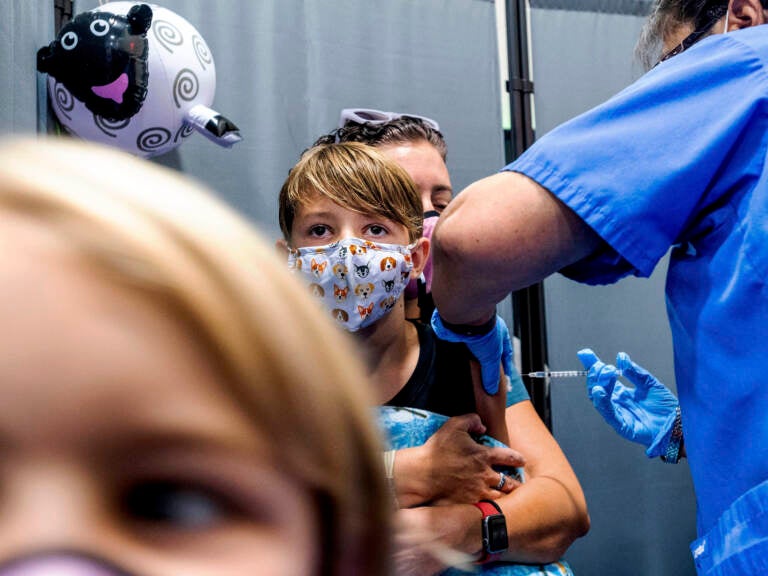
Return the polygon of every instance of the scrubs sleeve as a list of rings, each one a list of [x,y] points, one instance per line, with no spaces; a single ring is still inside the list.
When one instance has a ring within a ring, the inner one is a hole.
[[[713,206],[720,204],[741,175],[752,167],[733,165],[746,156],[739,150],[762,145],[750,135],[760,131],[746,129],[754,122],[766,123],[768,86],[764,59],[749,43],[742,42],[737,33],[710,37],[684,53],[661,64],[607,102],[549,132],[506,168],[529,176],[576,212],[607,244],[604,250],[562,271],[575,279],[597,283],[613,282],[626,275],[648,276],[671,246],[686,240]],[[731,176],[723,177],[726,165]]]
[[[510,386],[507,393],[507,398],[506,405],[508,407],[525,400],[529,400],[529,395],[524,385],[521,377],[518,371],[513,367],[512,372],[509,376],[510,382]]]

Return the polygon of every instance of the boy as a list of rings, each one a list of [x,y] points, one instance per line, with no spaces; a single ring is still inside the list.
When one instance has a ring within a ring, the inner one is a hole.
[[[504,419],[506,385],[493,397],[473,384],[470,354],[464,346],[437,340],[430,327],[407,321],[402,292],[411,279],[420,275],[429,255],[429,240],[422,237],[423,214],[420,196],[408,174],[398,165],[369,146],[356,143],[318,145],[307,151],[290,173],[280,193],[280,223],[291,267],[308,276],[312,293],[321,299],[337,321],[363,343],[370,372],[377,385],[376,393],[381,404],[426,409],[449,417],[478,412],[490,435],[503,443],[508,441]]]

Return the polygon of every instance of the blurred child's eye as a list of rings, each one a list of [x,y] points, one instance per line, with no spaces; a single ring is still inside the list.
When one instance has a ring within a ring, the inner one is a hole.
[[[201,529],[213,527],[236,515],[236,512],[228,502],[214,491],[202,487],[167,481],[150,481],[138,483],[127,490],[123,498],[124,511],[131,519],[144,522],[170,525],[174,528],[185,529]]]
[[[380,236],[385,234],[388,232],[387,229],[382,226],[378,225],[372,225],[368,227],[368,231],[370,235],[376,236]]]

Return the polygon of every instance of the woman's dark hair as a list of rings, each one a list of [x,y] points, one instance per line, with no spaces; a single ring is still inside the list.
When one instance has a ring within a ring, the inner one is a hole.
[[[360,123],[353,121],[349,121],[343,126],[317,139],[313,145],[341,142],[361,142],[375,147],[381,145],[425,141],[433,145],[438,151],[443,159],[446,159],[447,149],[444,138],[441,132],[435,129],[419,118],[404,115],[396,119],[381,123]]]

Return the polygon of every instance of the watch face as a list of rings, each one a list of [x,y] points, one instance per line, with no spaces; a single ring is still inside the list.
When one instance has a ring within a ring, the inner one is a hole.
[[[502,515],[493,515],[485,518],[486,530],[488,540],[487,549],[487,554],[494,554],[506,551],[508,547],[508,538],[505,517]]]

